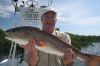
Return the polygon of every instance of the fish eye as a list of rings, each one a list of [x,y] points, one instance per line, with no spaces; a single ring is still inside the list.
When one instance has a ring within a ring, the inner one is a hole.
[[[12,32],[15,32],[15,30],[12,30]]]
[[[8,30],[8,32],[15,32],[15,30]]]

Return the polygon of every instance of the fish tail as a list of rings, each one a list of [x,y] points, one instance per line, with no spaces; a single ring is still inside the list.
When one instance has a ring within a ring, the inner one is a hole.
[[[98,66],[100,62],[100,56],[93,55],[89,54],[83,54],[85,55],[85,59],[87,66]],[[83,58],[84,58],[84,57],[83,56]]]

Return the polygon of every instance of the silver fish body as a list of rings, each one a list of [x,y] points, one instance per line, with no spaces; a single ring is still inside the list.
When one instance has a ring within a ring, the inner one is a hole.
[[[51,34],[50,34],[38,29],[38,28],[28,26],[25,26],[21,27],[10,29],[6,31],[5,30],[6,38],[6,39],[10,40],[19,44],[19,45],[23,45],[27,44],[30,39],[34,39],[38,41],[41,41],[45,43],[45,47],[40,47],[40,46],[36,44],[35,46],[38,50],[43,51],[47,53],[55,54],[59,56],[63,56],[64,50],[67,48],[74,48],[74,50],[78,50],[77,49],[70,45],[64,42],[55,36]]]

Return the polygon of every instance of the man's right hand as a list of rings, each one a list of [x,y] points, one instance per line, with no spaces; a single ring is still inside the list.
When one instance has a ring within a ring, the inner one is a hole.
[[[28,66],[36,66],[36,65],[38,61],[38,53],[36,49],[35,48],[35,42],[36,44],[35,40],[30,40],[28,44],[26,45],[20,45],[20,47],[24,48],[27,52],[27,57],[28,55],[27,59],[27,63],[30,65]]]

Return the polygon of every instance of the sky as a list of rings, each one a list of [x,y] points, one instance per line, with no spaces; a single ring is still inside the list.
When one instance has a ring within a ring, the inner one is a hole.
[[[67,32],[80,35],[100,35],[100,0],[53,0],[53,2],[51,6],[54,8],[57,13],[57,21],[56,28],[60,28],[60,31]],[[0,28],[4,30],[7,29],[14,27],[14,25],[18,25],[19,24],[20,16],[18,15],[14,15],[14,8],[12,4],[11,0],[0,0]],[[46,1],[47,3],[48,1],[46,0],[37,0],[40,4],[42,3],[43,5],[47,5]],[[18,3],[21,4],[21,2]],[[28,0],[23,0],[26,1]],[[18,0],[20,1],[22,0]]]

